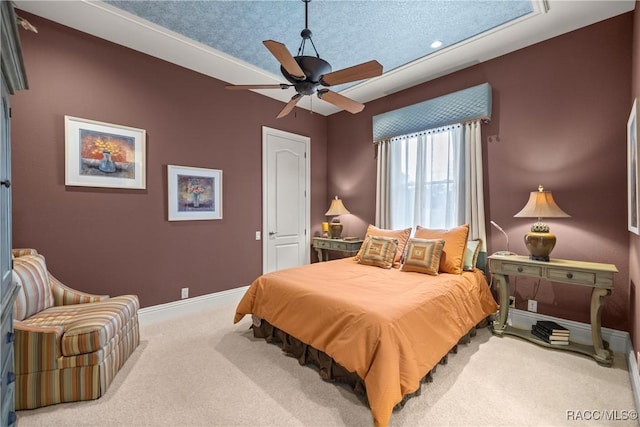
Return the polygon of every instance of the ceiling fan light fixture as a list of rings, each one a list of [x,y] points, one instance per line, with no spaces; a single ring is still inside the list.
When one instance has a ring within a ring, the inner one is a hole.
[[[292,56],[286,46],[282,43],[272,40],[263,41],[264,45],[278,61],[283,75],[291,84],[267,85],[228,85],[227,89],[233,90],[240,89],[270,89],[274,88],[285,89],[294,86],[296,93],[276,117],[280,118],[286,116],[295,106],[302,96],[317,94],[319,98],[353,114],[362,111],[365,105],[325,88],[319,88],[319,86],[333,86],[379,76],[383,71],[382,66],[375,60],[363,63],[336,71],[332,71],[331,65],[320,57],[312,40],[312,34],[308,27],[308,3],[312,0],[302,0],[305,4],[305,27],[301,33],[302,40],[296,57]],[[316,55],[312,56],[304,55],[304,50],[307,39],[309,40]]]

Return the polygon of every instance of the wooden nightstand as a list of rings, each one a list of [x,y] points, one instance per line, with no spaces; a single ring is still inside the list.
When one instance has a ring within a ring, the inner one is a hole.
[[[501,256],[493,255],[489,257],[489,269],[498,286],[500,309],[498,319],[493,322],[493,333],[497,335],[512,335],[520,337],[544,346],[585,354],[594,358],[598,363],[609,366],[613,363],[611,351],[605,347],[602,339],[600,315],[604,302],[604,297],[610,295],[613,287],[613,275],[618,272],[616,265],[556,259],[552,259],[548,262],[531,260],[526,256]],[[592,293],[590,310],[592,345],[571,342],[566,346],[551,345],[537,338],[528,330],[517,328],[507,324],[509,305],[509,292],[508,287],[509,277],[527,276],[559,283],[592,287]]]
[[[313,237],[313,247],[317,252],[319,261],[328,261],[328,252],[336,252],[342,254],[343,257],[350,256],[355,256],[359,250],[363,242],[362,238],[357,240],[349,239],[348,240],[342,239],[336,239],[320,237]]]

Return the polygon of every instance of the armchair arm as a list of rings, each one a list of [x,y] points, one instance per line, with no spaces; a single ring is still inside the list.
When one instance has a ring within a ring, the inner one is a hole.
[[[14,348],[15,356],[14,361],[16,374],[21,374],[33,372],[38,372],[58,369],[58,359],[62,356],[60,343],[64,330],[62,326],[38,326],[30,325],[18,320],[14,320],[14,331],[15,335]]]
[[[52,293],[54,300],[54,306],[88,303],[102,301],[108,299],[109,295],[97,295],[85,293],[71,288],[63,284],[52,275],[48,273]]]

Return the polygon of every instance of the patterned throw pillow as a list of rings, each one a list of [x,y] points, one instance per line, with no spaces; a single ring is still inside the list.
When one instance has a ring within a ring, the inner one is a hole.
[[[387,269],[392,267],[398,244],[398,240],[394,238],[382,237],[369,237],[363,245],[364,249],[358,263],[365,265],[371,265]]]
[[[433,239],[444,239],[445,245],[441,258],[439,271],[444,273],[461,274],[463,270],[463,265],[466,249],[466,244],[469,232],[469,225],[465,224],[448,230],[439,230],[429,229],[417,226],[415,236],[416,238]]]
[[[402,264],[401,271],[424,273],[431,275],[437,275],[439,269],[440,261],[445,241],[442,239],[429,239],[411,238],[408,243],[403,265]]]
[[[480,239],[468,240],[465,255],[463,269],[466,271],[473,271],[476,265],[478,257],[480,252],[482,240]]]
[[[398,242],[396,252],[393,261],[393,267],[399,268],[406,244],[411,234],[412,229],[411,227],[401,230],[395,230],[381,229],[370,224],[368,227],[363,244],[354,259],[355,261],[359,262],[367,242],[368,238],[373,236],[378,237],[396,238]]]

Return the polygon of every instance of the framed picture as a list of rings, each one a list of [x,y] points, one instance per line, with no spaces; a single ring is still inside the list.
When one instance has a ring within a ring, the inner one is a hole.
[[[638,164],[640,160],[638,153],[638,133],[637,100],[635,98],[627,126],[627,156],[628,178],[628,230],[636,234],[640,234],[639,220],[640,216],[640,207],[639,203],[640,195],[640,184],[638,176]]]
[[[69,116],[65,116],[65,186],[80,186],[137,189],[146,189],[145,157],[146,149],[146,130]]]
[[[211,220],[222,219],[222,170],[167,165],[168,187],[168,221],[194,220]]]

